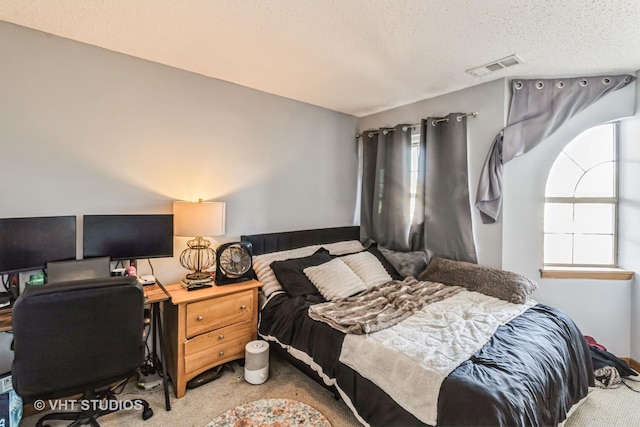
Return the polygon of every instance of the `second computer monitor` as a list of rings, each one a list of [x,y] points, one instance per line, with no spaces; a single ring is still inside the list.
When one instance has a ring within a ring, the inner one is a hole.
[[[150,258],[173,257],[173,214],[146,214],[144,215],[85,215],[83,219],[83,258],[108,256],[113,260],[130,260]]]

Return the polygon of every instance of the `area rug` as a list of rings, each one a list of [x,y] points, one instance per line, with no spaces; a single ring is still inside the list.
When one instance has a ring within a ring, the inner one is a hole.
[[[304,403],[298,401],[287,399],[263,399],[240,405],[221,414],[211,421],[206,427],[295,427],[308,427],[331,427],[329,421],[316,409]]]

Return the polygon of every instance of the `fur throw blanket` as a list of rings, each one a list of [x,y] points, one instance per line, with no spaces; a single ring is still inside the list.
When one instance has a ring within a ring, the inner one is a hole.
[[[309,307],[308,314],[312,319],[323,322],[344,333],[351,334],[367,334],[379,331],[395,325],[427,305],[455,295],[465,288],[426,281],[419,281],[413,277],[408,277],[401,281],[394,280],[366,290],[358,294],[338,300],[314,305]]]

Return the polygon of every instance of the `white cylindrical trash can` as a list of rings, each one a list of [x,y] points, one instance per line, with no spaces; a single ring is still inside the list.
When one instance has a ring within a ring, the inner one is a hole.
[[[262,384],[268,379],[269,373],[269,345],[266,341],[256,340],[248,343],[245,347],[245,360],[244,377],[247,382],[253,384]]]

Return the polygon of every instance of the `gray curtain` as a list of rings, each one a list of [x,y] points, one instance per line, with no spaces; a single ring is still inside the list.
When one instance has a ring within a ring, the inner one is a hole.
[[[452,113],[434,126],[432,121],[440,119],[430,118],[422,121],[420,135],[415,212],[412,218],[410,213],[411,155],[411,126],[402,124],[395,127],[363,132],[363,167],[361,201],[361,236],[365,241],[370,239],[389,249],[397,251],[430,250],[434,255],[476,263],[476,256],[472,230],[467,171],[467,149],[466,118],[460,113]]]
[[[467,118],[460,113],[453,113],[447,116],[447,121],[434,124],[435,117],[423,120],[421,136],[426,147],[424,190],[424,247],[432,252],[435,256],[476,263],[477,259],[472,227],[467,160]]]
[[[512,98],[506,127],[500,131],[494,140],[487,157],[479,181],[475,206],[480,210],[483,223],[493,223],[497,220],[501,208],[502,196],[503,164],[529,151],[556,131],[569,119],[605,95],[627,85],[635,78],[631,75],[618,75],[560,79],[548,79],[516,80],[512,81]]]
[[[363,132],[363,167],[361,201],[361,236],[364,241],[372,240],[390,249],[400,251],[407,251],[417,249],[411,243],[414,238],[411,234],[412,226],[412,221],[410,217],[411,149],[411,128],[402,124],[392,128],[384,128],[374,131]]]

